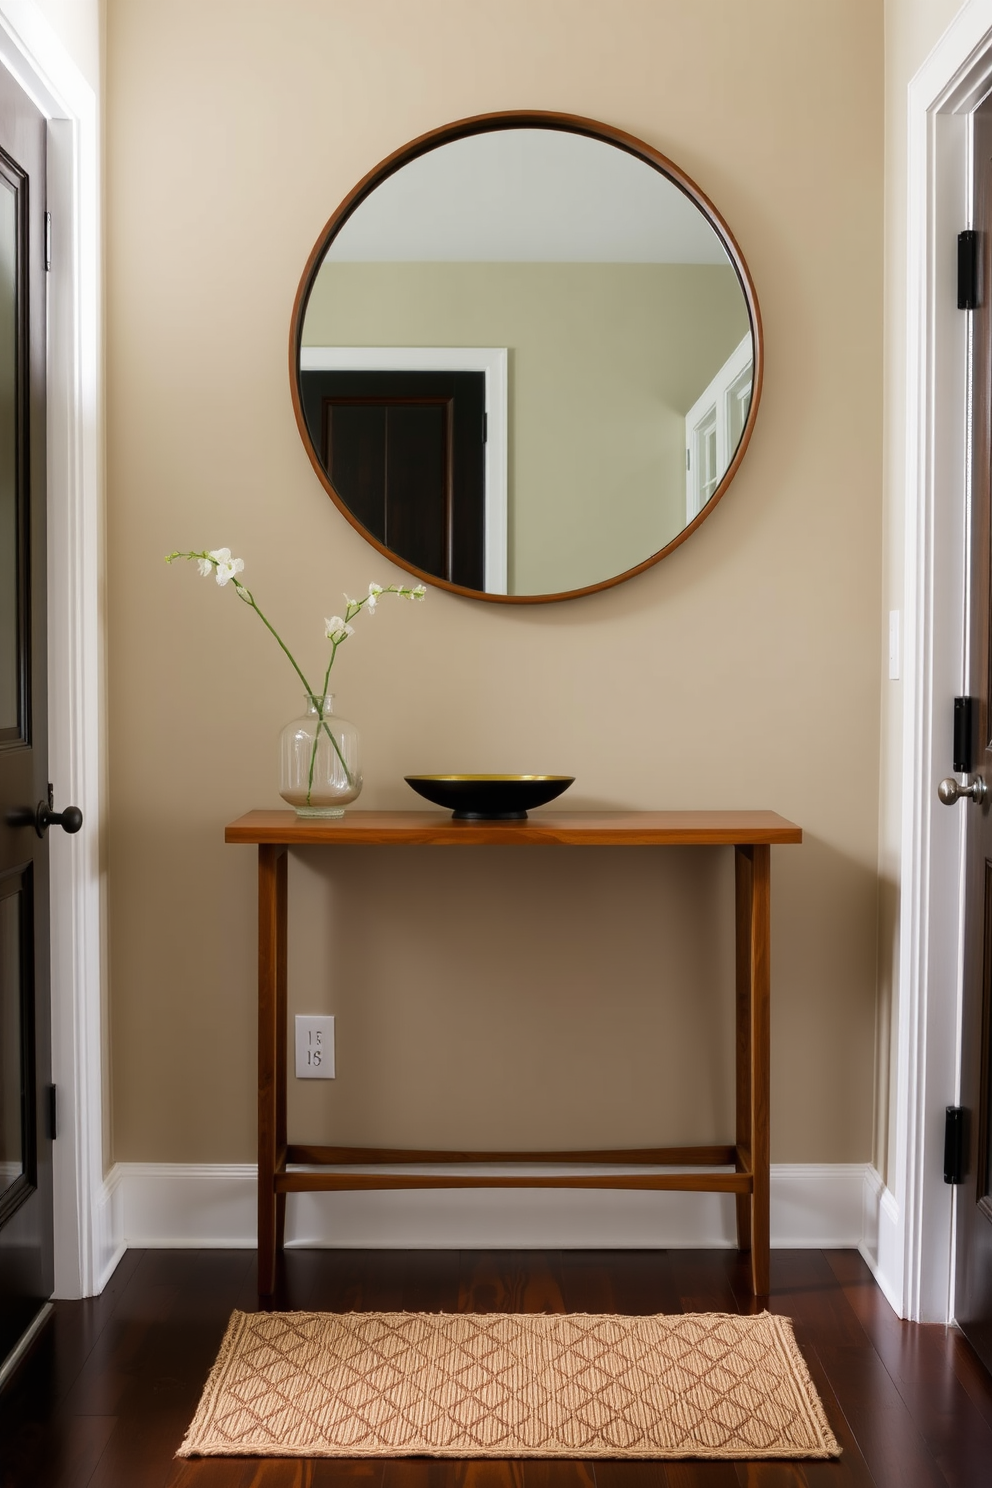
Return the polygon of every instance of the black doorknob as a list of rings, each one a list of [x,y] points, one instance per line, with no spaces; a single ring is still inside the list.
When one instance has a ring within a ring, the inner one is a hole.
[[[49,826],[60,826],[68,833],[73,834],[79,831],[83,822],[82,810],[74,806],[65,807],[61,812],[55,812],[49,803],[42,802],[38,805],[35,821],[36,830],[39,837],[43,836]]]

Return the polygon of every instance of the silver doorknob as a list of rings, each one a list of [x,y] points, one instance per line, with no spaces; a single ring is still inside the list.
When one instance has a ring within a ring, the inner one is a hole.
[[[941,802],[946,805],[951,805],[961,798],[967,798],[978,804],[982,803],[988,793],[988,787],[981,776],[977,776],[970,784],[962,785],[957,779],[952,776],[941,781],[938,788],[938,795]]]

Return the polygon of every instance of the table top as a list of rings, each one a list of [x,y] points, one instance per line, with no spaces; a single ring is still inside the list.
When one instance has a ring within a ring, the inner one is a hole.
[[[402,811],[384,812],[349,809],[343,817],[330,819],[299,818],[293,811],[252,810],[225,828],[226,843],[265,845],[576,845],[580,846],[779,845],[802,843],[802,828],[772,811],[567,812],[535,811],[524,821],[455,821],[447,811]]]

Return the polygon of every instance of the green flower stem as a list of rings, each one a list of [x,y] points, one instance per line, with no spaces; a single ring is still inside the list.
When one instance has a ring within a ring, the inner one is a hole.
[[[231,580],[240,599],[252,608],[274,638],[287,657],[305,687],[307,695],[313,696],[313,690],[311,685],[286,645],[261,610],[250,591],[236,579]]]
[[[319,701],[314,698],[317,708],[318,718],[323,724],[323,712],[324,702],[326,698],[330,675],[338,645],[337,641],[332,640],[332,649],[324,679],[323,688]],[[314,738],[309,769],[307,802],[310,802],[315,764],[320,734],[319,726]],[[345,770],[349,785],[354,783],[337,745],[331,736]]]
[[[304,686],[307,696],[316,699],[313,689],[290,651],[260,608],[249,590],[235,578],[231,580],[240,599],[253,610],[283,650]],[[326,677],[325,688],[318,706],[319,727],[315,735],[309,770],[307,804],[311,805],[311,798],[316,755],[321,727],[330,740],[345,773],[349,786],[354,786],[354,780],[336,738],[323,717],[323,698],[326,693]],[[331,664],[335,654],[332,650]]]
[[[331,645],[331,653],[325,674],[322,693],[318,697],[293,655],[255,601],[251,591],[237,579],[236,574],[245,568],[241,559],[231,559],[230,549],[224,548],[212,552],[175,551],[166,556],[166,562],[170,564],[177,559],[197,560],[205,577],[209,572],[207,565],[214,565],[219,583],[232,582],[239,599],[254,611],[283,651],[303,685],[307,696],[314,701],[318,722],[312,748],[308,779],[307,805],[311,804],[316,758],[321,730],[327,735],[342,766],[349,786],[354,788],[354,779],[335,736],[324,717],[323,710],[331,673],[338,647],[350,634],[350,622],[368,605],[373,611],[379,595],[394,594],[414,600],[423,600],[426,590],[422,583],[411,589],[405,585],[369,586],[369,594],[360,600],[348,600],[342,628],[327,632]]]
[[[345,760],[338,742],[323,715],[324,695],[318,701],[314,694],[309,693],[317,705],[318,727],[314,737],[309,770],[307,804],[311,805],[311,796],[316,758],[321,728],[330,741],[345,773],[346,779],[349,787],[354,787],[354,779]]]
[[[317,709],[318,717],[334,746],[345,772],[349,786],[353,785],[353,778],[334,738],[323,719],[323,708],[329,685],[330,676],[340,641],[331,637],[331,652],[325,674],[321,696]],[[308,805],[310,801],[320,731],[318,727],[312,748],[308,781]],[[355,602],[349,601],[344,618],[347,625],[359,613],[367,600]]]
[[[316,706],[318,719],[318,727],[315,733],[313,743],[309,768],[307,804],[311,804],[311,796],[317,751],[322,727],[332,744],[344,769],[349,786],[353,786],[354,782],[353,778],[344,759],[336,739],[323,716],[324,699],[326,695],[326,683],[325,692],[319,699],[313,693],[309,694]]]

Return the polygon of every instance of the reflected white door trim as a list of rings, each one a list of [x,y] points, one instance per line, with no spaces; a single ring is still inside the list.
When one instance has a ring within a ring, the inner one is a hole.
[[[484,372],[487,437],[485,461],[485,590],[490,593],[507,593],[508,455],[508,356],[507,348],[461,347],[354,347],[302,346],[299,363],[302,371],[471,371]]]
[[[730,464],[736,449],[732,436],[734,421],[732,417],[732,403],[735,396],[744,396],[740,385],[744,376],[753,366],[753,340],[749,330],[685,416],[686,468],[686,524],[690,524],[712,495]],[[710,430],[715,430],[715,477],[712,481],[713,490],[705,491],[705,468],[702,456],[703,441]],[[753,376],[746,380],[746,397],[750,399]]]
[[[52,267],[48,283],[48,492],[49,760],[57,801],[79,805],[86,824],[77,838],[53,833],[51,857],[53,1076],[59,1092],[59,1131],[54,1148],[55,1258],[56,1296],[74,1298],[101,1290],[115,1246],[107,1231],[103,1153],[102,902],[101,856],[103,731],[101,671],[104,642],[99,603],[102,485],[99,438],[101,429],[99,230],[99,144],[97,98],[33,0],[0,0],[0,59],[49,120],[48,203],[52,218]]]
[[[968,0],[912,81],[908,91],[905,488],[893,494],[905,513],[902,570],[906,657],[901,719],[901,758],[882,759],[884,791],[887,769],[901,767],[898,970],[896,980],[895,1118],[890,1140],[894,1154],[891,1177],[898,1222],[885,1288],[904,1318],[944,1322],[953,1316],[953,1191],[942,1180],[943,1108],[957,1101],[961,1018],[963,809],[950,811],[937,803],[936,782],[949,770],[952,697],[964,690],[968,503],[968,315],[956,309],[956,234],[970,224],[971,116],[992,78],[992,0]]]

